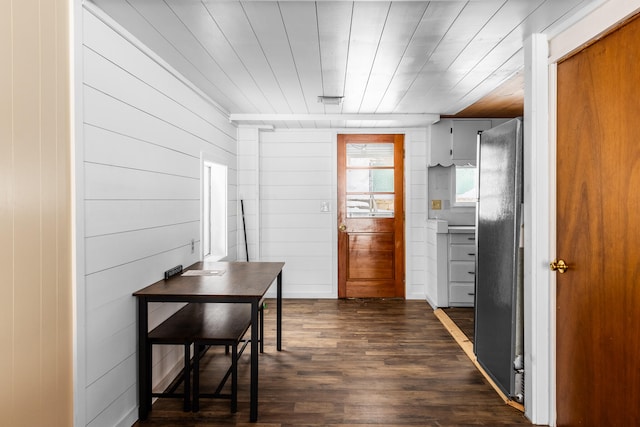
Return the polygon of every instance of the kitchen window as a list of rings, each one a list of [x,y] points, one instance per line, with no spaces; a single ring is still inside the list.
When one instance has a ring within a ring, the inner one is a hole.
[[[452,185],[453,193],[452,198],[454,207],[470,207],[475,206],[477,198],[476,194],[477,184],[477,167],[472,165],[459,166],[457,164],[454,168],[454,172],[452,175],[453,181]]]

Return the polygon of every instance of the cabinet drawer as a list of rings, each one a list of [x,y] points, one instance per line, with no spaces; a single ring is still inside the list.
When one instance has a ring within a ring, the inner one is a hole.
[[[476,250],[474,245],[450,245],[450,260],[469,261],[475,261],[475,250]]]
[[[474,293],[475,289],[473,284],[465,283],[451,283],[449,289],[449,306],[473,306],[475,299],[475,294]]]
[[[475,274],[475,262],[465,261],[450,261],[449,278],[449,282],[474,282]]]
[[[450,243],[453,244],[475,244],[475,234],[463,233],[451,233],[450,236]]]

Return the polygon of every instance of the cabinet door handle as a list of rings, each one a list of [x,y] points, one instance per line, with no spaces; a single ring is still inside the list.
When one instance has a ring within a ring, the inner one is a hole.
[[[467,294],[470,296],[474,296],[476,294],[472,292],[471,292]]]
[[[475,271],[469,271],[468,274],[475,275]]]
[[[468,256],[475,256],[475,253],[468,253]]]
[[[469,237],[466,239],[473,241],[475,240],[475,237]]]

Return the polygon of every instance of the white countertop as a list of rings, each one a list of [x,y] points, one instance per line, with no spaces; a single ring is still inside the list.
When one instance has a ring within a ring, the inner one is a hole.
[[[475,225],[449,225],[448,222],[449,221],[437,219],[427,219],[427,227],[431,229],[435,229],[437,233],[475,233]]]

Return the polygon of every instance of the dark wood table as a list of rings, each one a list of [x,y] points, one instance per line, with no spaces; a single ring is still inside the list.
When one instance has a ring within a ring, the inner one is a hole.
[[[277,279],[277,335],[276,344],[277,350],[281,351],[282,277],[283,262],[199,262],[190,266],[185,270],[211,270],[224,271],[219,275],[199,275],[191,276],[179,274],[168,279],[159,281],[134,293],[138,300],[138,376],[139,398],[139,420],[145,420],[151,408],[152,396],[150,350],[147,342],[148,326],[148,302],[213,302],[244,303],[251,304],[252,319],[251,324],[251,374],[250,397],[250,422],[257,422],[258,406],[258,324],[260,304],[273,281]]]

